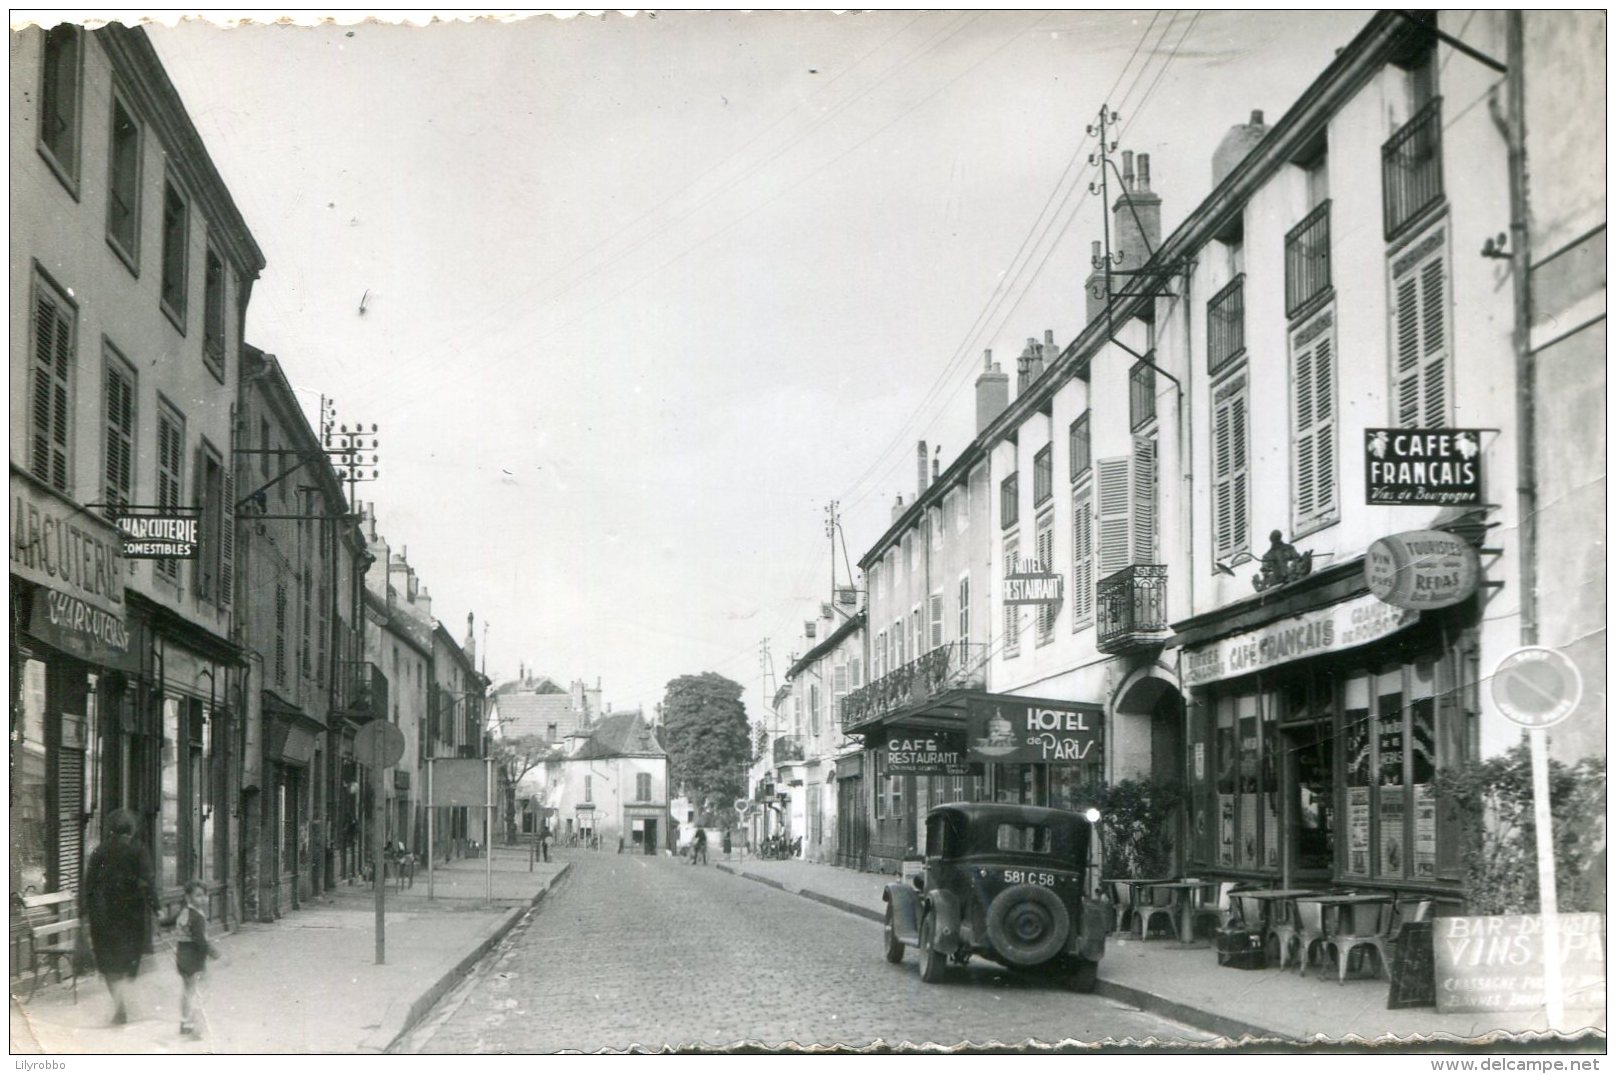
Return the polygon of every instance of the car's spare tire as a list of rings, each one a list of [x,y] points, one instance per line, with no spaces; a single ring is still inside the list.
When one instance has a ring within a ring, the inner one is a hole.
[[[1070,916],[1063,902],[1051,889],[1033,884],[1021,884],[1004,889],[989,905],[986,921],[988,935],[997,953],[1010,963],[1022,966],[1032,966],[1048,961],[1063,950],[1070,932]]]

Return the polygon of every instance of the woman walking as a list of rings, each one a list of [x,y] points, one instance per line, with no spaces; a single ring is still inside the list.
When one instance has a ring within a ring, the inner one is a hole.
[[[85,876],[84,909],[97,968],[104,978],[114,1003],[113,1025],[127,1023],[127,990],[148,947],[152,922],[160,907],[150,862],[143,846],[137,838],[135,817],[126,810],[115,810],[107,819],[107,835],[91,855]]]

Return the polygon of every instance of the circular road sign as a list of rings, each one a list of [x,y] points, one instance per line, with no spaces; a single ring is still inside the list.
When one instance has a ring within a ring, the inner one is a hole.
[[[385,720],[377,719],[365,725],[355,735],[355,756],[361,763],[376,764],[377,752],[380,748],[380,768],[394,767],[402,757],[405,747],[404,733],[395,725]]]
[[[746,813],[750,805],[749,799],[743,798],[738,798],[734,800],[734,808],[737,813]]]
[[[1566,718],[1579,704],[1582,694],[1582,680],[1576,665],[1567,657],[1556,650],[1540,647],[1524,647],[1505,656],[1498,664],[1492,678],[1492,693],[1496,705],[1507,718],[1529,729],[1547,728]]]

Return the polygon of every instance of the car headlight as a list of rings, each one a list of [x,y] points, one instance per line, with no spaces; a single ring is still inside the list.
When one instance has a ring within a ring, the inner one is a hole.
[[[1085,812],[1084,816],[1091,824],[1098,823],[1101,818],[1101,814],[1099,810],[1091,807]]]

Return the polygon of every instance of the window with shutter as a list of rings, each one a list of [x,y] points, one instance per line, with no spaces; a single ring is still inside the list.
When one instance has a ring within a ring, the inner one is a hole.
[[[1039,519],[1035,542],[1036,554],[1040,570],[1049,571],[1053,569],[1053,512],[1049,512]],[[1037,644],[1042,645],[1046,644],[1053,639],[1057,608],[1051,604],[1037,605]]]
[[[219,545],[218,587],[218,604],[221,609],[229,609],[233,603],[235,527],[235,482],[233,462],[223,467],[222,476],[223,486],[221,500],[221,529]]]
[[[286,640],[287,592],[285,584],[277,583],[275,590],[275,636],[274,663],[275,681],[280,684],[284,684],[286,679]]]
[[[1137,564],[1157,563],[1157,514],[1156,441],[1154,437],[1138,436],[1133,440],[1133,462],[1132,561]]]
[[[218,598],[217,587],[223,540],[223,480],[222,467],[216,454],[205,445],[199,445],[195,457],[195,503],[201,510],[199,522],[199,546],[193,565],[193,577],[198,600],[217,602]]]
[[[1293,532],[1300,533],[1336,521],[1338,514],[1336,471],[1336,434],[1333,337],[1333,311],[1326,310],[1292,333],[1292,390]]]
[[[1090,414],[1086,411],[1073,421],[1069,429],[1069,475],[1071,480],[1076,481],[1090,471]]]
[[[140,187],[139,173],[141,129],[121,100],[115,93],[112,105],[109,165],[107,233],[114,248],[133,268],[138,262]]]
[[[211,248],[205,252],[204,291],[203,357],[211,372],[222,382],[225,378],[225,280],[222,260]]]
[[[1019,606],[1006,604],[1003,608],[1004,622],[1004,637],[1001,648],[1005,658],[1012,658],[1019,655],[1019,633],[1018,618]],[[1012,535],[1003,542],[1003,573],[1006,578],[1017,570],[1018,536]]]
[[[1393,418],[1399,427],[1443,427],[1451,424],[1451,359],[1445,228],[1437,228],[1394,259],[1392,269]]]
[[[188,242],[188,209],[186,201],[171,180],[165,183],[163,210],[162,251],[160,290],[160,304],[183,333],[186,310]]]
[[[1098,534],[1099,580],[1103,579],[1129,565],[1130,548],[1130,498],[1129,493],[1130,459],[1125,457],[1098,460]]]
[[[1018,473],[1012,473],[1001,481],[1000,509],[1001,517],[1001,528],[1009,528],[1017,524],[1019,516],[1019,500]]]
[[[76,195],[79,157],[80,95],[82,60],[82,38],[80,26],[64,23],[45,32],[42,51],[38,125],[39,146],[62,179]]]
[[[1247,379],[1244,372],[1221,385],[1214,393],[1214,409],[1212,457],[1213,463],[1213,536],[1214,558],[1222,559],[1249,547],[1248,522],[1248,506]]]
[[[105,447],[103,500],[109,506],[109,515],[115,506],[130,503],[133,496],[132,464],[135,429],[135,376],[117,354],[109,347],[106,354],[104,403]]]
[[[930,626],[929,649],[936,649],[944,644],[944,600],[942,592],[936,592],[929,596],[928,614]]]
[[[970,606],[969,579],[968,575],[962,575],[959,581],[958,592],[958,638],[961,643],[970,643]]]
[[[73,309],[44,279],[36,278],[31,408],[30,415],[30,472],[55,490],[69,492],[69,432],[71,373],[75,346]]]
[[[1093,620],[1095,591],[1093,533],[1093,504],[1091,491],[1085,487],[1079,494],[1074,505],[1073,526],[1073,558],[1072,601],[1074,630],[1090,624]]]
[[[183,448],[185,440],[183,420],[165,406],[158,414],[157,505],[164,509],[180,506],[183,471]],[[155,571],[176,581],[179,574],[179,560],[172,558],[155,560]]]
[[[306,573],[302,580],[301,594],[302,602],[301,627],[301,644],[299,650],[299,666],[302,677],[307,678],[311,677],[312,671],[311,665],[312,615],[313,601],[311,577]]]
[[[916,659],[926,652],[924,626],[921,607],[917,604],[912,609],[910,618],[912,646],[910,653],[911,660]]]

